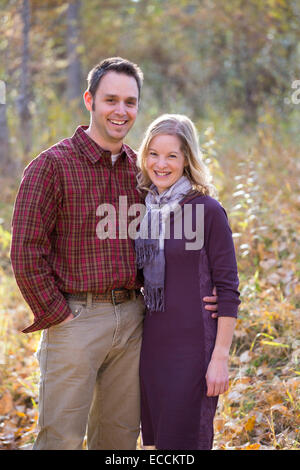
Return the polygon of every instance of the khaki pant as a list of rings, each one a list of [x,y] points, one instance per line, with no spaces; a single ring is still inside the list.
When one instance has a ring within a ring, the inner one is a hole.
[[[40,365],[41,372],[39,402],[39,422],[40,430],[33,449],[81,449],[87,429],[87,449],[135,450],[139,433],[140,417],[139,361],[144,309],[143,297],[140,295],[136,300],[131,300],[115,306],[107,303],[95,303],[88,307],[85,303],[72,300],[68,301],[75,318],[68,322],[53,326],[43,331],[37,355]]]

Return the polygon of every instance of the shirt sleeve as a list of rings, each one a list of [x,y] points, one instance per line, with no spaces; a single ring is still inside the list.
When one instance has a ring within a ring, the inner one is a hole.
[[[239,283],[235,251],[231,230],[225,210],[215,199],[209,198],[204,210],[204,241],[211,271],[212,280],[217,289],[218,301],[218,316],[237,317],[238,309],[240,302],[239,298],[240,294],[238,290]]]
[[[65,298],[56,285],[51,266],[48,261],[48,257],[51,251],[51,237],[55,229],[58,208],[61,198],[59,186],[51,160],[46,153],[41,155],[31,162],[25,170],[15,203],[12,221],[11,261],[16,281],[24,298],[29,305],[34,315],[34,323],[22,331],[27,333],[42,329],[61,322],[71,313]]]

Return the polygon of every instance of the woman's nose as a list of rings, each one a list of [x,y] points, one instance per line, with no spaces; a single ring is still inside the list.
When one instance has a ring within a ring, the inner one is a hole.
[[[162,157],[160,157],[157,162],[157,168],[162,169],[166,168],[167,164],[166,166],[166,160]]]

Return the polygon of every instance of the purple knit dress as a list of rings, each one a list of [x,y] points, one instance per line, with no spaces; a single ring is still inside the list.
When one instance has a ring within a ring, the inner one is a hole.
[[[192,204],[193,222],[193,229],[196,230],[196,204],[204,204],[204,246],[197,250],[186,250],[186,243],[191,240],[172,238],[172,218],[171,222],[171,238],[165,240],[165,308],[163,312],[151,312],[146,310],[140,365],[142,429],[143,445],[155,445],[157,449],[178,450],[207,450],[212,448],[213,436],[213,421],[219,397],[207,397],[205,376],[215,342],[217,329],[217,319],[211,319],[211,312],[204,309],[203,296],[212,295],[213,286],[217,286],[218,300],[218,315],[236,317],[239,303],[238,278],[236,261],[232,235],[225,212],[221,205],[210,196],[198,196],[185,199],[184,204]]]

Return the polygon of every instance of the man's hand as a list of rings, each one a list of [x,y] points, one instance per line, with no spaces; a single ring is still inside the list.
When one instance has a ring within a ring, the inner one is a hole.
[[[204,297],[203,300],[205,302],[209,302],[215,304],[213,305],[205,305],[205,309],[213,312],[212,314],[212,318],[216,318],[219,316],[217,315],[218,309],[218,304],[217,302],[218,300],[216,288],[215,286],[213,289],[213,296],[209,297],[209,296]]]

